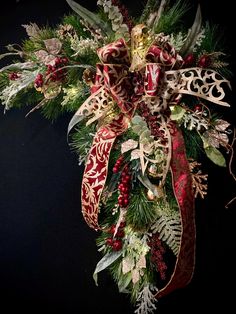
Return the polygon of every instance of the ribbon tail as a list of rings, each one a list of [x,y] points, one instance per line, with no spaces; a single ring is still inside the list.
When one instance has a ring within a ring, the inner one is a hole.
[[[108,172],[108,166],[110,154],[112,148],[117,136],[123,133],[126,129],[128,125],[127,120],[124,115],[120,115],[117,119],[114,119],[112,123],[101,127],[96,134],[91,148],[88,157],[85,167],[82,183],[81,199],[82,207],[82,213],[87,224],[92,228],[96,230],[101,229],[98,222],[99,206],[100,200],[105,185]]]
[[[185,143],[181,131],[177,129],[174,135],[172,135],[172,152],[171,169],[173,186],[176,199],[178,203],[181,215],[182,228],[181,243],[175,266],[174,271],[167,285],[156,294],[157,299],[158,298],[162,297],[179,288],[185,287],[191,280],[193,275],[195,264],[195,237],[196,239],[195,224],[194,199],[192,188],[192,181],[188,162],[185,151]]]

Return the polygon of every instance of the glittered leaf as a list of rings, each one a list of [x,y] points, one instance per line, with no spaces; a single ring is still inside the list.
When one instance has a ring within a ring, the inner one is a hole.
[[[40,29],[36,23],[32,23],[28,24],[22,25],[25,29],[27,34],[30,38],[30,39],[34,39],[39,37]]]
[[[121,149],[121,153],[123,154],[128,151],[133,149],[137,148],[138,144],[138,142],[131,139],[127,141],[123,143],[122,142]]]
[[[127,255],[129,256],[125,256],[127,257],[123,258],[122,263],[122,270],[123,274],[125,274],[129,272],[133,269],[135,265],[134,260],[131,256]]]
[[[215,128],[217,131],[224,132],[230,125],[231,124],[226,121],[221,119],[217,119],[215,122]]]
[[[136,149],[132,151],[131,156],[131,160],[139,159],[141,154],[141,153],[139,149]]]
[[[55,38],[51,38],[51,39],[44,40],[44,43],[47,50],[50,54],[56,55],[60,53],[62,46],[62,44],[59,39]]]

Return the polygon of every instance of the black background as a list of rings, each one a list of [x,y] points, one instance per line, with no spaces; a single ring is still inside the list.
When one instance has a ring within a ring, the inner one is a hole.
[[[62,313],[66,314],[83,313],[132,313],[128,297],[118,293],[116,285],[105,271],[99,276],[99,287],[95,286],[92,277],[93,270],[100,257],[95,246],[95,232],[89,229],[83,220],[80,210],[80,186],[83,168],[77,165],[76,156],[70,152],[66,139],[67,126],[71,116],[67,115],[52,123],[46,120],[37,112],[26,118],[27,109],[19,110],[13,109],[3,115],[3,106],[0,110],[0,307],[4,313],[16,313],[20,311],[27,313]],[[206,161],[206,165],[209,176],[209,195],[205,201],[197,201],[196,213],[197,235],[196,270],[192,281],[186,288],[177,291],[159,301],[159,313],[170,313],[174,311],[184,313],[195,312],[209,308],[211,313],[217,309],[223,309],[226,314],[234,303],[233,296],[234,287],[235,263],[233,256],[235,252],[235,203],[228,209],[223,208],[228,200],[235,195],[235,184],[225,169],[221,169]],[[21,1],[7,1],[5,8],[1,7],[0,32],[0,51],[4,52],[4,46],[10,43],[20,43],[26,36],[21,24],[36,22],[40,25],[58,23],[62,15],[71,11],[66,1],[20,0]],[[234,6],[228,0],[216,4],[215,1],[201,1],[203,16],[215,23],[220,24],[225,31],[226,45],[230,54],[231,68],[236,74],[234,42],[234,18],[230,16]],[[224,116],[236,125],[235,113],[235,77],[232,81],[231,109],[226,109]],[[133,14],[141,11],[141,2],[132,3],[125,1]],[[94,10],[97,1],[79,1],[83,5]],[[190,1],[194,5],[198,1]]]

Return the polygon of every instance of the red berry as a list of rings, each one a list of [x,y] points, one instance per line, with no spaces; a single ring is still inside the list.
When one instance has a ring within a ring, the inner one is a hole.
[[[114,251],[120,251],[121,250],[123,245],[121,240],[117,240],[113,241],[112,247]]]
[[[118,185],[118,189],[121,191],[124,186],[123,183],[121,183]]]
[[[116,235],[118,238],[122,238],[126,235],[125,234],[124,230],[121,229],[120,231],[119,229]]]
[[[113,224],[110,228],[109,230],[109,234],[110,233],[114,234],[116,229],[116,225]]]
[[[184,59],[184,65],[188,66],[193,64],[195,60],[195,56],[192,54],[187,55]]]
[[[126,226],[126,222],[124,221],[122,221],[119,226],[119,228],[124,228]]]
[[[106,244],[110,246],[112,246],[114,241],[113,238],[107,238],[106,240]]]
[[[119,171],[118,167],[116,166],[114,166],[113,169],[113,173],[118,173]]]
[[[197,104],[194,108],[194,111],[198,111],[198,112],[202,111],[202,105],[201,104]]]
[[[209,56],[205,55],[201,56],[201,57],[198,62],[198,66],[204,68],[206,68],[210,66],[211,60]]]
[[[118,203],[122,208],[124,204],[123,199],[122,197],[122,199],[118,199]]]
[[[125,207],[128,206],[129,202],[129,200],[128,199],[124,199],[124,201],[123,202]]]

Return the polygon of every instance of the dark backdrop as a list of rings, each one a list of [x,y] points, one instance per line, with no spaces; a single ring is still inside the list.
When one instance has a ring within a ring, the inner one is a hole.
[[[95,286],[92,277],[93,270],[100,257],[96,250],[95,241],[96,234],[86,226],[80,211],[80,186],[83,167],[78,167],[76,157],[69,150],[66,139],[66,129],[71,116],[67,115],[59,119],[54,123],[47,121],[37,112],[25,119],[26,110],[12,109],[4,115],[0,107],[0,306],[3,313],[16,313],[20,311],[27,313],[62,313],[66,314],[83,313],[132,313],[127,296],[118,293],[116,286],[106,272],[100,275],[99,287]],[[226,314],[230,306],[234,304],[230,284],[234,284],[235,221],[234,216],[236,202],[228,211],[223,206],[235,193],[235,185],[225,169],[206,163],[209,174],[209,195],[204,202],[198,200],[196,211],[197,235],[197,254],[195,275],[189,286],[173,293],[159,302],[159,313],[170,313],[174,310],[180,313],[196,312],[208,307],[211,313],[216,309],[223,308]],[[59,22],[62,15],[70,11],[66,1],[27,0],[9,1],[1,8],[0,31],[0,49],[3,53],[3,46],[9,43],[20,43],[25,36],[25,32],[21,25],[33,22],[43,25],[47,22],[51,25]],[[224,28],[226,41],[231,57],[231,64],[235,73],[235,51],[233,47],[234,34],[233,30],[234,18],[230,14],[234,9],[228,0],[217,4],[213,1],[202,1],[203,15]],[[233,77],[232,109],[226,109],[226,117],[236,124],[235,113],[235,80]],[[125,1],[133,13],[141,11],[141,3],[137,1],[131,5],[129,1]],[[96,1],[83,1],[79,2],[89,8],[95,8]],[[198,1],[190,1],[194,4]]]

